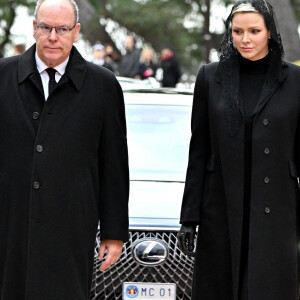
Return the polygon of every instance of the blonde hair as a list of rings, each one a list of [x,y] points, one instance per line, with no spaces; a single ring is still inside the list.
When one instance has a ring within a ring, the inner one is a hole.
[[[149,47],[145,47],[142,51],[140,57],[140,63],[144,63],[145,61],[145,57],[147,52],[150,52],[152,56],[151,61],[154,62],[156,61],[155,52],[153,48]]]

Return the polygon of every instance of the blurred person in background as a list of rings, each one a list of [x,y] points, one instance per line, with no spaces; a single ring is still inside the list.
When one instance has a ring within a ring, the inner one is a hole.
[[[135,46],[135,40],[133,36],[129,35],[127,35],[125,39],[125,44],[126,54],[121,58],[121,62],[119,68],[119,75],[125,77],[134,78],[138,72],[140,56],[140,50],[136,49]]]
[[[162,85],[164,87],[176,87],[176,84],[180,81],[181,75],[181,73],[178,62],[174,55],[174,52],[168,47],[164,47],[161,51],[161,56],[160,54],[161,62],[161,67],[163,72]]]
[[[119,74],[118,70],[120,61],[120,55],[117,53],[112,45],[108,43],[108,44],[105,45],[105,50],[106,54],[105,58],[107,62],[111,64],[112,67],[115,74]]]
[[[140,62],[137,75],[135,77],[142,80],[146,79],[150,77],[154,77],[155,79],[157,68],[157,66],[155,62],[155,53],[153,49],[149,47],[147,47],[143,49],[141,53]]]
[[[22,44],[18,44],[14,45],[14,55],[18,55],[23,53],[24,51],[25,53],[26,48],[25,44],[21,43]]]
[[[96,64],[97,65],[108,69],[113,72],[113,66],[105,59],[106,55],[105,48],[102,44],[98,43],[93,46],[93,56],[92,63]]]

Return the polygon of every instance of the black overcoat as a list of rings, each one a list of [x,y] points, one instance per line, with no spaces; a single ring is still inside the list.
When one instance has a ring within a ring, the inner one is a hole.
[[[36,67],[35,56],[35,44],[30,49],[20,56],[0,60],[0,195],[0,298],[4,300],[11,299],[88,299],[92,272],[96,230],[99,219],[102,239],[128,240],[128,166],[124,102],[121,88],[113,74],[109,71],[84,60],[74,46],[71,52],[70,59],[65,72],[54,91],[45,103],[41,79]]]
[[[192,135],[185,189],[182,206],[181,223],[191,222],[199,224],[193,288],[193,299],[210,300],[237,300],[240,272],[243,215],[244,185],[244,124],[236,136],[229,136],[226,115],[226,105],[222,99],[222,84],[216,75],[217,63],[201,66],[197,79],[194,97],[192,119]],[[259,99],[253,123],[252,146],[252,167],[248,267],[249,300],[296,300],[298,291],[298,255],[297,250],[299,191],[297,180],[300,169],[300,154],[299,150],[300,136],[300,68],[282,61],[282,70],[280,78],[274,83],[266,96]]]

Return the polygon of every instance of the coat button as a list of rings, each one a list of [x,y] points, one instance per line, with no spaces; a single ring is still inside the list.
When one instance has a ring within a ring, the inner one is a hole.
[[[268,119],[264,119],[263,121],[263,125],[267,126],[269,124],[269,120]]]
[[[39,117],[39,113],[37,112],[33,112],[32,116],[34,120],[37,120]]]
[[[39,153],[42,152],[44,150],[42,145],[37,145],[36,149],[38,153],[39,151]]]
[[[269,148],[265,148],[264,151],[264,152],[266,155],[270,154],[270,149]]]
[[[265,213],[268,214],[272,211],[270,209],[267,205],[265,208]]]
[[[37,190],[37,188],[38,190],[40,186],[39,182],[34,182],[33,184],[33,188]]]
[[[269,177],[265,177],[264,180],[264,181],[267,185],[270,181]]]

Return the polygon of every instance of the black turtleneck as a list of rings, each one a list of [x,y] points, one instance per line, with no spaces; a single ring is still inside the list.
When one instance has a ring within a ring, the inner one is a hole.
[[[255,61],[248,60],[240,56],[239,63],[240,61],[240,74],[239,97],[243,114],[244,126],[245,130],[244,135],[244,188],[243,215],[243,231],[242,242],[241,265],[240,299],[244,300],[248,300],[248,257],[249,235],[250,210],[251,194],[252,161],[252,132],[253,118],[255,114],[255,110],[267,73],[269,62],[269,54],[267,56],[259,60]]]
[[[244,116],[247,117],[252,116],[260,94],[266,75],[269,63],[269,54],[263,58],[259,60],[255,61],[248,60],[240,56],[240,95]]]

